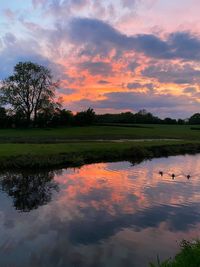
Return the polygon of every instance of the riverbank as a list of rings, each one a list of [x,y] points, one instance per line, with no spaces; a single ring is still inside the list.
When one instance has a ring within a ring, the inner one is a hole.
[[[176,255],[174,259],[170,259],[163,262],[160,262],[158,258],[157,262],[158,260],[157,264],[150,264],[150,267],[196,267],[200,266],[200,241],[198,240],[193,242],[183,241],[180,245],[181,249],[179,253]]]
[[[156,157],[163,157],[182,154],[194,154],[200,152],[200,141],[191,142],[193,141],[157,141],[147,142],[126,142],[122,143],[108,142],[90,142],[51,144],[0,144],[0,169],[5,169],[46,168],[57,168],[79,166],[89,163],[106,162],[126,160],[134,163],[138,163],[146,159],[150,159]]]

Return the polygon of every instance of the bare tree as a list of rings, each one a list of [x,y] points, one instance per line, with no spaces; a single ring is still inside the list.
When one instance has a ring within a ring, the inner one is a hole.
[[[3,105],[8,105],[16,112],[21,112],[24,116],[28,124],[30,124],[32,118],[35,123],[37,118],[37,114],[43,110],[58,104],[54,102],[55,96],[55,90],[59,84],[57,82],[53,82],[53,78],[50,70],[43,66],[30,62],[19,62],[14,68],[14,74],[9,77],[2,82],[2,86],[0,88],[0,100]]]

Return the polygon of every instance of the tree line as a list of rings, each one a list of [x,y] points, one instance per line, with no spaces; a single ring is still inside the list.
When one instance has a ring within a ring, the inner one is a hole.
[[[29,127],[46,127],[69,126],[80,126],[96,124],[131,124],[135,123],[152,124],[200,124],[200,113],[196,113],[187,120],[167,118],[163,119],[157,117],[145,110],[141,110],[137,113],[127,112],[116,114],[105,114],[97,115],[91,107],[74,115],[70,110],[63,109],[61,103],[56,100],[56,90],[59,86],[58,82],[53,80],[53,77],[49,69],[41,65],[30,62],[19,62],[14,68],[14,73],[6,79],[1,82],[0,87],[0,128]]]

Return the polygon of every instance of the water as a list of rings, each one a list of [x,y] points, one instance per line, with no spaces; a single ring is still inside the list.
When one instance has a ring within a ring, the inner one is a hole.
[[[128,162],[111,163],[87,165],[79,169],[64,169],[56,172],[28,173],[1,173],[0,181],[0,267],[114,267],[147,267],[149,262],[155,260],[158,254],[162,260],[174,255],[178,250],[178,243],[183,239],[189,240],[199,237],[200,233],[200,155],[194,156],[182,156],[156,159],[133,166]],[[178,176],[173,180],[170,176],[173,172]],[[165,171],[163,177],[157,173],[161,170]],[[185,177],[188,173],[192,176],[189,180]]]

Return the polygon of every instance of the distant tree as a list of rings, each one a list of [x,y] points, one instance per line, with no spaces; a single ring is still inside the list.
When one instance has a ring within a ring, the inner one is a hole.
[[[95,116],[96,118],[94,110],[91,108],[87,109],[86,111],[78,112],[75,117],[75,123],[79,125],[92,125],[95,121]]]
[[[37,117],[35,121],[35,125],[38,127],[45,127],[52,126],[52,123],[56,110],[54,106],[54,105],[49,104],[48,106],[44,107],[38,112]]]
[[[28,125],[30,125],[31,119],[36,122],[37,116],[42,110],[47,108],[51,105],[58,104],[54,102],[55,94],[55,90],[58,85],[57,83],[53,82],[53,78],[50,70],[43,66],[30,62],[19,62],[14,68],[14,74],[9,77],[2,82],[2,86],[0,88],[0,100],[3,105],[8,105],[14,110],[23,114],[25,118]]]
[[[142,116],[146,116],[148,113],[148,111],[144,109],[140,110],[139,111],[137,114]]]
[[[52,121],[52,126],[68,126],[73,124],[73,114],[70,110],[62,109],[57,108],[55,111]]]
[[[0,128],[2,128],[7,127],[8,123],[8,115],[7,117],[6,109],[4,107],[0,107]]]
[[[167,117],[167,119],[166,117],[163,121],[164,124],[177,124],[177,123],[176,119],[172,119]]]
[[[189,124],[200,124],[200,113],[195,113],[194,115],[189,118]]]
[[[159,123],[162,121],[157,117],[153,116],[153,113],[152,115],[149,111],[148,113],[144,108],[142,111],[141,109],[138,113],[134,114],[134,122],[137,123],[148,123],[146,124],[150,123],[149,124],[155,123]]]
[[[180,125],[184,125],[186,123],[185,120],[181,119],[178,119],[177,123]]]

